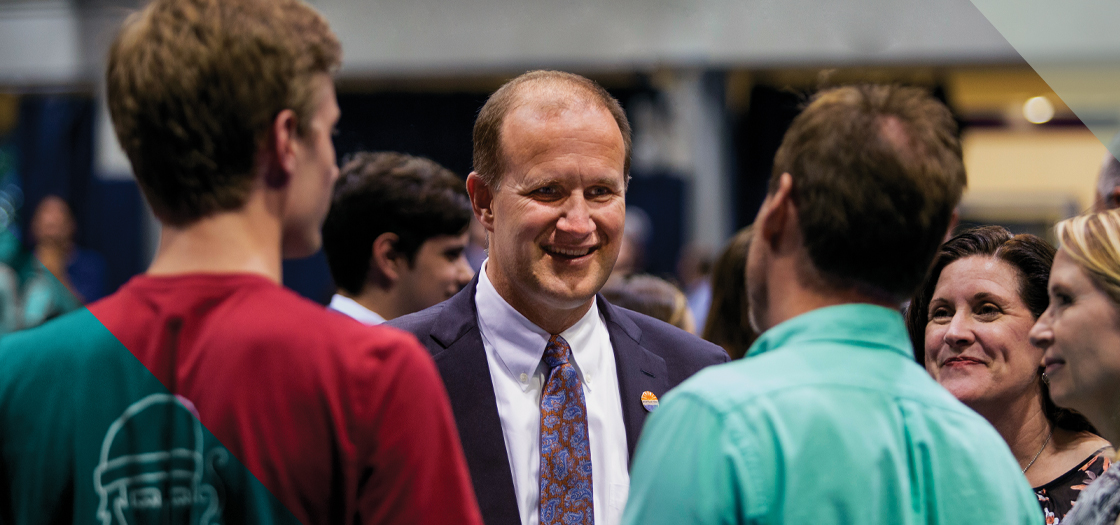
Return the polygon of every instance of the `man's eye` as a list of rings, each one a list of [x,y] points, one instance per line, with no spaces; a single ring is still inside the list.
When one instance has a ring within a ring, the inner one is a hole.
[[[561,193],[560,188],[555,186],[545,186],[534,190],[530,193],[537,198],[550,199],[554,199],[559,197]]]
[[[611,195],[615,192],[609,188],[605,187],[594,187],[587,191],[589,198],[598,198]]]

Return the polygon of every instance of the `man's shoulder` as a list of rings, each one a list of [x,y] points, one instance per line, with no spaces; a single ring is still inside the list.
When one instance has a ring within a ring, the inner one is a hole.
[[[723,348],[670,324],[644,314],[611,304],[603,301],[610,313],[607,317],[608,325],[612,323],[629,336],[639,334],[637,341],[641,346],[666,360],[667,366],[685,366],[693,368],[693,372],[707,366],[727,362],[730,358]],[[628,323],[637,329],[637,333],[633,334]]]
[[[445,309],[447,302],[445,301],[420,311],[405,315],[388,321],[384,324],[413,334],[419,337],[423,334],[425,335],[430,332]]]
[[[796,408],[801,411],[821,409],[827,411],[832,402],[842,399],[874,400],[885,405],[905,404],[915,410],[927,412],[934,418],[942,417],[957,420],[966,424],[983,420],[933,381],[925,370],[911,359],[884,350],[870,351],[852,346],[853,354],[844,354],[845,349],[830,345],[808,344],[790,348],[783,348],[748,357],[723,366],[707,368],[685,382],[677,390],[680,394],[706,400],[713,408],[735,412],[763,401],[760,406]]]
[[[192,330],[228,348],[261,349],[273,355],[286,355],[297,362],[322,358],[327,354],[335,354],[343,358],[396,349],[402,346],[416,348],[415,342],[408,334],[384,326],[367,326],[343,314],[333,311],[284,287],[257,279],[232,277],[228,281],[215,283],[206,280],[159,283],[164,286],[129,286],[90,306],[90,311],[129,348],[146,346],[154,326],[163,325],[175,317],[194,325]]]
[[[93,358],[102,351],[113,355],[119,343],[86,308],[81,308],[36,327],[9,334],[0,339],[0,360],[7,361],[8,365],[0,366],[4,371],[18,373],[20,369],[11,364],[15,361],[53,362],[57,365],[62,360],[72,361]]]

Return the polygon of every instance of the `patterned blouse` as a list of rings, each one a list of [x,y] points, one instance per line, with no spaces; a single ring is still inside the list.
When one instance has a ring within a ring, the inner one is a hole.
[[[1066,523],[1066,514],[1070,512],[1079,496],[1084,489],[1110,467],[1112,459],[1104,453],[1110,451],[1108,446],[1095,452],[1078,465],[1064,474],[1042,486],[1034,488],[1036,494],[1043,511],[1047,525],[1057,525]]]

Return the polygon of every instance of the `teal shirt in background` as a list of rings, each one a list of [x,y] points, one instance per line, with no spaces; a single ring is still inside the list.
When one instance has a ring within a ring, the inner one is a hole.
[[[775,523],[798,524],[1041,524],[1044,520],[1038,502],[1005,442],[988,422],[944,391],[914,359],[902,316],[896,311],[864,303],[816,309],[772,328],[757,340],[744,360],[706,369],[670,392],[646,424],[632,466],[630,495],[622,523],[629,525]]]

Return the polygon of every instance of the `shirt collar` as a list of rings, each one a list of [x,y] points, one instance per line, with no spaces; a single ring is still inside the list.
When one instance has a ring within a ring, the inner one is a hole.
[[[754,357],[786,346],[810,342],[853,342],[864,348],[880,348],[908,357],[914,357],[905,324],[900,313],[896,310],[869,304],[853,303],[816,309],[778,324],[762,334],[748,350],[747,357]]]
[[[339,294],[335,294],[332,299],[328,307],[346,315],[366,325],[377,325],[385,322],[385,319],[377,313],[370,310],[352,299]]]
[[[530,321],[513,307],[499,294],[486,273],[488,260],[482,264],[476,289],[476,303],[481,334],[494,349],[500,361],[510,375],[518,381],[524,391],[530,383],[520,379],[533,377],[541,364],[544,352],[551,335]],[[594,358],[597,328],[606,328],[599,315],[597,301],[593,301],[590,309],[580,320],[560,334],[568,343],[572,350],[572,363],[584,385],[590,389],[590,381],[586,378],[596,376],[598,360]]]

